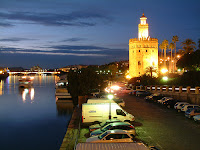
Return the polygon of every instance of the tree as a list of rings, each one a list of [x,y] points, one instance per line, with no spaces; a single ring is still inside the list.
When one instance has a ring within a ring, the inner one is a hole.
[[[170,64],[171,68],[171,72],[175,72],[174,71],[173,61],[172,55],[172,52],[175,47],[175,44],[174,43],[170,43],[169,45],[169,49],[171,49],[171,63]],[[173,70],[173,71],[172,71],[172,70]]]
[[[168,47],[169,43],[168,40],[165,40],[161,43],[163,44],[164,52],[164,66],[166,69],[166,51]]]
[[[163,55],[164,46],[162,42],[159,47],[161,50],[161,57],[162,59]]]
[[[184,70],[193,71],[200,71],[200,60],[199,62],[200,54],[200,50],[196,50],[195,52],[189,53],[184,54],[178,61],[177,63],[177,67],[182,68],[186,69]]]
[[[200,50],[200,39],[198,39],[198,50]]]
[[[77,104],[78,96],[83,96],[89,94],[95,89],[104,88],[103,86],[105,86],[103,80],[102,75],[99,74],[99,75],[93,70],[95,69],[89,68],[84,68],[75,72],[72,70],[71,69],[68,75],[68,88],[69,92],[71,95],[73,99],[74,104]]]
[[[191,39],[187,39],[181,43],[181,45],[183,49],[181,52],[184,54],[191,53],[193,52],[196,47],[195,45],[197,44]]]
[[[172,42],[174,42],[175,46],[175,53],[174,57],[176,58],[176,42],[179,42],[179,37],[176,35],[172,37]]]
[[[146,72],[147,74],[150,73],[150,77],[152,78],[153,76],[153,72],[155,72],[156,74],[157,70],[155,67],[151,66],[150,66],[146,68]]]

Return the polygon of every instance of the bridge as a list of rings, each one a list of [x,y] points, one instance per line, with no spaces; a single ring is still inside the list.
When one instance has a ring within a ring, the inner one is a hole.
[[[27,71],[19,71],[21,72],[10,71],[9,74],[10,75],[22,74],[26,75],[31,74],[40,74],[38,75],[45,74],[60,74],[60,72],[58,71],[52,71],[54,72],[48,71],[40,71],[36,72],[35,70],[35,72]]]

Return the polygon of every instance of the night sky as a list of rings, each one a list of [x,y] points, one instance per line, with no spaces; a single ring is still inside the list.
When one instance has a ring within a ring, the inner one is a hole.
[[[200,0],[170,0],[166,1],[162,0],[101,0],[22,0],[0,0],[0,66],[5,67],[16,67],[20,66],[25,68],[29,68],[35,65],[39,65],[43,68],[57,68],[69,65],[82,64],[86,65],[99,64],[99,65],[115,61],[128,60],[128,43],[130,38],[137,38],[138,34],[138,25],[143,12],[147,18],[147,22],[149,25],[149,35],[153,38],[157,38],[160,44],[165,38],[171,42],[172,36],[179,35],[178,49],[180,49],[180,43],[189,37],[196,42],[200,37]]]

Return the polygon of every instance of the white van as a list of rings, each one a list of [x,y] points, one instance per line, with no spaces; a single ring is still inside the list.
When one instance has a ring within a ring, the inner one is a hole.
[[[85,103],[83,104],[82,105],[82,123],[86,124],[90,124],[95,122],[96,123],[105,121],[109,119],[109,115],[110,103]],[[118,119],[124,122],[125,121],[129,121],[127,122],[133,121],[135,120],[134,116],[128,113],[122,109],[119,105],[115,103],[111,103],[111,119]]]
[[[119,106],[124,107],[125,107],[125,101],[124,103],[123,99],[114,99],[110,100],[106,98],[91,98],[93,99],[89,99],[88,98],[87,103],[111,103],[109,102],[113,103],[117,103]]]

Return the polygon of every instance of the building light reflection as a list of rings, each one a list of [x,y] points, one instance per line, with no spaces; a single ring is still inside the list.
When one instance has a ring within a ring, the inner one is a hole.
[[[4,81],[2,79],[0,82],[0,96],[3,95],[3,91]]]
[[[30,97],[32,101],[34,98],[34,92],[35,94],[34,89],[35,88],[31,88],[30,93]]]
[[[34,99],[34,97],[35,93],[34,88],[29,89],[25,88],[24,90],[23,88],[22,94],[22,98],[23,102],[25,102],[27,98],[28,93],[32,102]]]

